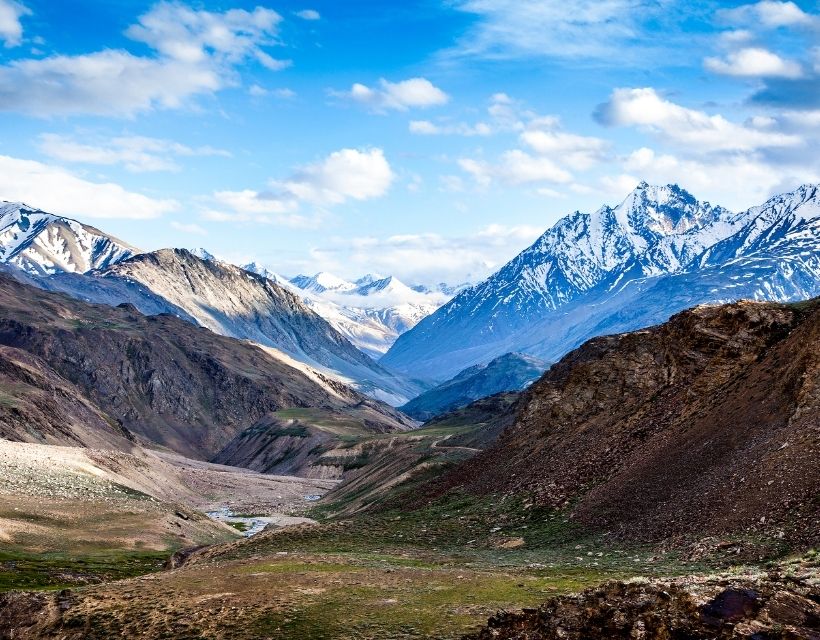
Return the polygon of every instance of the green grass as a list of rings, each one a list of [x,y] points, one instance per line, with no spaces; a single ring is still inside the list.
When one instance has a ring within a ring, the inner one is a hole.
[[[0,550],[0,592],[12,590],[60,589],[78,585],[114,580],[160,571],[171,552],[116,550],[78,555],[61,552],[47,553],[38,553],[10,550]]]

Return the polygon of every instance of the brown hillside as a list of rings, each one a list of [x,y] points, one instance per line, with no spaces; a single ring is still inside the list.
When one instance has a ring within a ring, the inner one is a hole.
[[[743,302],[731,305],[697,308],[675,315],[668,323],[642,331],[593,339],[562,359],[523,395],[516,423],[504,432],[495,445],[450,473],[438,484],[437,492],[458,486],[476,493],[528,493],[540,504],[569,509],[575,521],[623,537],[659,539],[677,535],[765,531],[805,542],[820,541],[820,314],[817,304],[791,305]]]
[[[406,428],[411,422],[391,408],[369,401],[346,386],[328,380],[323,385],[250,343],[222,336],[170,315],[144,316],[128,304],[116,308],[85,303],[61,294],[42,291],[0,274],[0,344],[34,355],[122,426],[143,438],[190,457],[210,459],[238,433],[270,412],[293,407],[317,407],[340,410],[366,402],[370,408],[369,422],[380,422],[381,431]],[[12,432],[13,424],[7,422],[6,432]],[[27,439],[19,433],[14,439]]]

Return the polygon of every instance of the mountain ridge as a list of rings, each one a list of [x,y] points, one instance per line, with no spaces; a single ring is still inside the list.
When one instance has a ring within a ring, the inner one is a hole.
[[[820,248],[818,188],[807,184],[790,193],[775,196],[762,205],[737,213],[698,200],[677,186],[655,187],[643,183],[616,207],[603,207],[592,214],[575,213],[564,217],[526,249],[482,283],[464,291],[398,339],[381,361],[386,365],[411,375],[441,378],[477,362],[511,351],[520,351],[551,361],[594,335],[634,329],[667,319],[672,313],[703,302],[726,302],[744,297],[785,300],[811,297],[820,292],[820,286],[804,286],[815,277],[820,283],[820,265],[809,264],[810,258],[782,270],[776,264],[800,262],[798,247]],[[668,305],[661,300],[643,311],[647,323],[606,324],[600,309],[609,309],[622,315],[634,314],[635,290],[663,286],[678,303],[665,315]],[[756,259],[756,269],[762,273],[765,261],[776,268],[769,269],[763,285],[755,287],[745,276],[740,260]],[[569,317],[580,317],[588,331],[567,343],[566,336],[574,332]],[[709,287],[687,297],[684,286],[698,281],[699,274]],[[804,278],[802,272],[789,281],[789,274],[803,269],[807,272]]]

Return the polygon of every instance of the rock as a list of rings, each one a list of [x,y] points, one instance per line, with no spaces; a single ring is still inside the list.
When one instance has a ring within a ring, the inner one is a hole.
[[[502,612],[491,618],[485,628],[464,640],[616,640],[620,639],[665,640],[672,638],[687,640],[820,640],[820,590],[815,576],[812,587],[760,577],[733,581],[732,577],[713,577],[709,579],[682,578],[674,581],[636,582],[610,582],[577,595],[554,597],[536,609],[525,609],[519,613]]]

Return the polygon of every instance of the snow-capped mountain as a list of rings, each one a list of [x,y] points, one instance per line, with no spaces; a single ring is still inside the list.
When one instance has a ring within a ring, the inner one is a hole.
[[[243,269],[272,280],[281,286],[288,283],[287,279],[272,271],[257,262],[250,262],[239,266]]]
[[[298,276],[290,280],[290,284],[300,291],[306,304],[317,312],[361,350],[375,358],[381,357],[400,336],[434,311],[451,297],[439,291],[420,291],[405,284],[393,276],[384,277],[368,274],[352,282],[348,281],[323,271],[313,276]]]
[[[820,198],[817,186],[808,185],[739,214],[697,199],[675,185],[656,187],[641,183],[618,207],[603,207],[591,214],[576,212],[562,219],[532,245],[484,282],[463,292],[397,340],[381,363],[414,376],[447,377],[470,365],[515,350],[553,361],[591,336],[635,329],[666,320],[673,313],[697,304],[732,301],[741,298],[784,300],[800,299],[820,294]]]
[[[83,224],[71,219],[47,213],[19,202],[0,202],[0,262],[11,264],[31,274],[44,275],[61,272],[82,273],[92,269],[103,268],[139,253],[138,249],[91,226]]]
[[[303,290],[319,294],[329,291],[351,291],[357,288],[356,284],[345,280],[327,272],[319,272],[313,276],[299,275],[291,279],[291,283]]]

